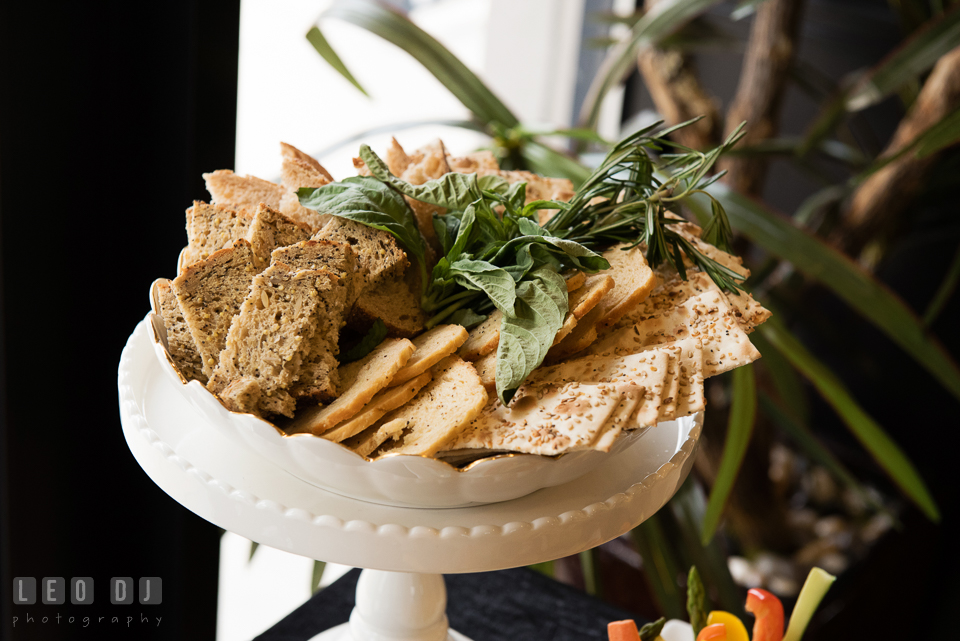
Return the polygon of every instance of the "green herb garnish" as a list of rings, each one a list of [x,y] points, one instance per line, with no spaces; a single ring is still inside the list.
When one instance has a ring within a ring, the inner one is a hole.
[[[391,233],[419,263],[423,286],[421,306],[430,316],[428,328],[447,321],[474,326],[496,308],[503,313],[497,356],[496,389],[501,402],[508,403],[528,375],[542,363],[568,311],[567,292],[561,272],[572,269],[593,273],[610,267],[598,252],[621,242],[631,247],[645,243],[647,261],[653,268],[667,261],[685,279],[684,256],[713,279],[722,290],[737,293],[742,276],[709,258],[673,227],[686,221],[667,216],[668,208],[695,194],[704,194],[712,200],[712,218],[704,225],[703,240],[728,249],[732,233],[723,208],[704,189],[722,175],[707,176],[718,157],[742,136],[742,126],[719,147],[706,153],[680,146],[664,137],[690,122],[652,134],[660,123],[642,130],[620,142],[578,190],[571,202],[539,201],[525,204],[525,183],[510,184],[499,176],[451,173],[415,186],[391,174],[386,164],[365,144],[359,152],[372,176],[351,178],[315,189],[298,190],[302,206],[353,220]],[[447,214],[434,217],[434,226],[443,252],[429,276],[426,271],[426,248],[404,196],[446,208]],[[560,210],[541,227],[540,209]]]
[[[703,584],[698,571],[695,566],[691,566],[688,577],[687,588],[687,606],[688,616],[696,637],[707,624],[708,613],[707,613],[705,592]]]

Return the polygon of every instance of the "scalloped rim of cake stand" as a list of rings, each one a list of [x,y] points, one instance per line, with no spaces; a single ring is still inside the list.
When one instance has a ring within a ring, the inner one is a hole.
[[[439,574],[485,571],[528,565],[574,554],[617,537],[648,518],[669,500],[690,471],[702,427],[702,414],[651,428],[651,433],[580,479],[504,503],[458,508],[405,508],[379,505],[341,496],[305,483],[205,425],[201,414],[171,388],[172,384],[160,370],[146,334],[133,334],[123,352],[118,381],[123,432],[131,452],[150,477],[175,500],[212,523],[266,545],[311,558],[372,569]]]

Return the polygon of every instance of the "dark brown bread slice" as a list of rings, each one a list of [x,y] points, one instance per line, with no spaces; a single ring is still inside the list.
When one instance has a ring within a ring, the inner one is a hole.
[[[257,414],[259,410],[261,391],[259,383],[254,377],[243,377],[233,382],[221,391],[219,395],[225,406],[230,410],[236,412]]]
[[[345,243],[326,240],[306,240],[293,245],[279,248],[272,252],[271,261],[285,264],[296,270],[311,270],[324,269],[333,273],[340,278],[348,281],[346,309],[350,310],[358,295],[360,282],[358,276],[359,265],[356,253],[351,246]]]
[[[240,176],[229,170],[218,170],[214,172],[203,174],[207,189],[211,196],[211,202],[232,209],[254,215],[259,204],[263,203],[275,209],[280,209],[280,200],[283,194],[283,189],[280,185],[251,176]]]
[[[338,332],[346,286],[340,279],[325,270],[297,271],[281,263],[275,263],[254,278],[250,292],[230,328],[225,348],[221,354],[219,364],[208,384],[208,389],[218,394],[237,381],[246,377],[256,380],[261,394],[257,413],[268,415],[276,414],[293,415],[295,400],[289,391],[301,376],[302,362],[312,344],[311,339],[317,331],[326,337],[326,348],[332,368],[327,377],[335,379]],[[313,384],[335,389],[337,380],[314,380]]]
[[[328,240],[347,243],[353,248],[358,257],[361,286],[361,293],[374,285],[391,280],[402,275],[409,264],[406,254],[391,234],[341,217],[334,217],[314,236],[314,240]]]
[[[207,259],[187,267],[182,274],[172,281],[177,300],[201,358],[203,373],[208,377],[212,375],[219,360],[219,355],[226,343],[227,334],[232,320],[239,310],[250,289],[250,284],[256,272],[250,243],[243,239],[238,239],[231,246],[217,251]]]
[[[271,262],[271,254],[275,249],[295,244],[310,238],[312,232],[309,226],[296,222],[285,216],[279,211],[261,203],[258,207],[248,235],[254,255],[255,262],[259,272]]]
[[[186,210],[186,227],[188,242],[182,261],[184,267],[200,260],[205,260],[216,251],[223,248],[233,241],[242,238],[247,238],[253,218],[247,214],[220,206],[207,204],[200,201],[194,201],[193,206]]]
[[[162,317],[166,330],[170,355],[183,377],[189,380],[200,380],[204,385],[207,381],[207,376],[203,374],[201,358],[197,349],[189,328],[182,314],[170,281],[166,279],[158,279],[153,285],[154,299],[154,312]]]
[[[362,292],[350,314],[349,324],[359,332],[366,332],[377,319],[382,320],[387,328],[389,336],[394,337],[410,338],[422,332],[427,318],[420,305],[421,295],[420,278],[416,266],[410,266],[402,278],[384,282],[372,288]]]

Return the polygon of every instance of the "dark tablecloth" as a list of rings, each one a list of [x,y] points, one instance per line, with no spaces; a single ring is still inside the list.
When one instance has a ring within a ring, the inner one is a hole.
[[[605,640],[607,622],[634,617],[622,610],[528,569],[521,568],[494,572],[445,576],[448,597],[447,612],[451,627],[476,641],[572,641]],[[360,571],[354,569],[316,595],[258,637],[256,641],[304,641],[324,630],[347,621],[354,604],[355,590]]]

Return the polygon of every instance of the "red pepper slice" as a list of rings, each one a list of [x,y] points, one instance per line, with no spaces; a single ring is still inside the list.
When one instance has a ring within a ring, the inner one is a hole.
[[[697,636],[696,641],[725,641],[727,638],[726,624],[720,623],[705,626]]]
[[[782,641],[784,632],[784,612],[782,604],[778,598],[766,590],[755,588],[748,591],[745,608],[747,612],[753,613],[756,618],[753,630],[753,641]]]

